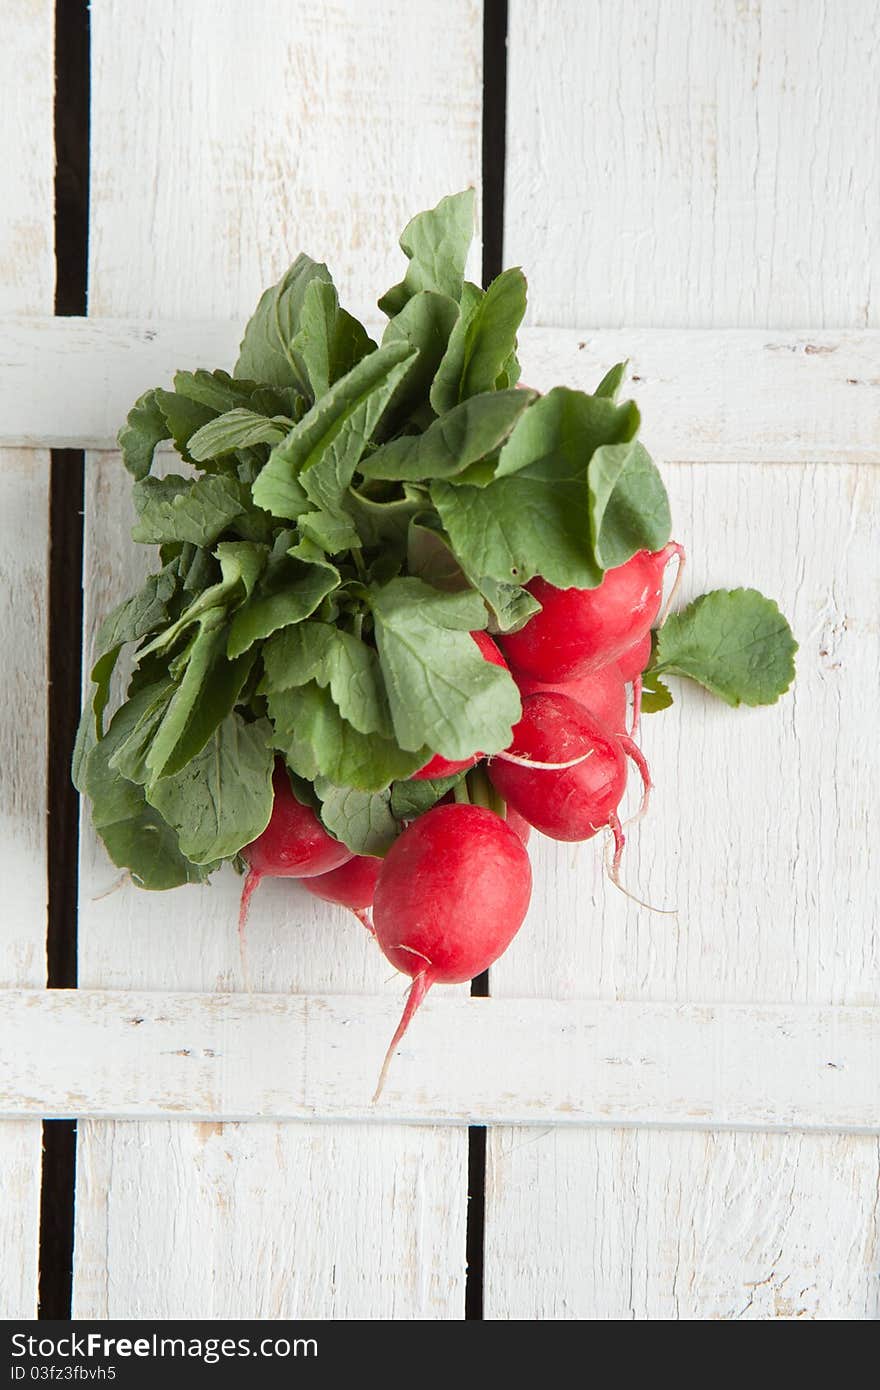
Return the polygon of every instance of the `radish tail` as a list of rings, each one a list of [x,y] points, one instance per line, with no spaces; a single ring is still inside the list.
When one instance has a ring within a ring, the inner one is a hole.
[[[662,909],[655,906],[638,897],[624,886],[620,881],[620,868],[623,851],[626,843],[623,828],[617,815],[613,813],[609,820],[608,825],[613,838],[609,843],[609,847],[613,843],[613,857],[607,866],[610,880],[621,893],[632,901],[650,911],[656,912],[662,915],[673,915],[677,914],[677,909]]]
[[[630,737],[634,740],[637,736],[639,731],[643,688],[643,680],[642,675],[640,672],[634,679],[632,683],[632,691],[633,705],[630,732]]]
[[[386,1053],[372,1102],[376,1103],[381,1095],[392,1059],[413,1017],[423,1001],[433,981],[430,971],[426,970],[415,976],[410,987],[401,1019]]]
[[[253,992],[249,972],[246,947],[246,929],[251,897],[261,881],[263,875],[258,869],[250,868],[246,876],[241,895],[238,926],[239,951],[242,974],[246,990],[249,994]]]
[[[670,541],[663,549],[663,553],[666,557],[664,564],[668,564],[674,555],[678,560],[678,568],[668,597],[663,607],[662,613],[656,625],[658,628],[662,626],[670,610],[681,581],[686,561],[686,554],[683,546],[677,542]]]
[[[642,752],[632,738],[625,735],[618,735],[619,741],[624,752],[636,765],[641,777],[643,785],[643,792],[641,804],[637,813],[626,822],[632,824],[642,819],[648,810],[650,796],[653,786],[647,762]]]
[[[367,930],[372,936],[376,935],[369,908],[350,908],[353,914]]]

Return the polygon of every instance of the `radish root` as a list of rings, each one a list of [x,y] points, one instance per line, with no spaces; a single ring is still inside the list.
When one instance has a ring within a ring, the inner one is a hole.
[[[416,1012],[422,1003],[433,982],[430,970],[424,970],[413,978],[400,1021],[386,1053],[372,1101],[374,1105],[380,1098],[393,1057]]]
[[[241,896],[238,923],[239,952],[242,975],[247,994],[253,993],[253,989],[249,969],[246,945],[246,929],[251,897],[261,881],[263,876],[259,870],[250,867],[245,878]]]
[[[632,681],[632,696],[633,704],[630,731],[630,738],[635,739],[639,733],[643,687],[643,678],[640,672]]]
[[[537,761],[528,757],[514,754],[506,750],[491,756],[529,770],[554,771],[565,770],[579,765],[586,761],[593,754],[594,750],[590,748],[586,753],[568,761],[554,763]]]
[[[662,626],[668,615],[681,581],[686,561],[686,553],[683,546],[677,542],[670,541],[664,548],[667,565],[674,556],[678,559],[678,566],[675,578],[657,624],[658,628]]]

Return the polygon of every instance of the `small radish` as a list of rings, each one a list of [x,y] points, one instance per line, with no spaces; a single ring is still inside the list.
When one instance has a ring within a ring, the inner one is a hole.
[[[376,884],[383,861],[379,857],[364,855],[354,855],[346,862],[329,872],[302,880],[302,886],[310,893],[323,900],[349,909],[369,931],[374,932],[369,910],[372,906]]]
[[[239,933],[242,942],[251,896],[263,877],[289,877],[303,879],[324,874],[338,868],[352,858],[351,850],[329,835],[312,809],[299,802],[293,794],[284,765],[279,760],[276,764],[273,776],[274,801],[268,825],[259,837],[240,852],[249,865],[241,896],[239,919]]]
[[[509,827],[514,830],[524,846],[527,846],[529,842],[532,828],[526,820],[511,806],[506,806],[506,811],[505,820]]]
[[[592,713],[599,722],[615,733],[626,733],[628,700],[625,681],[614,662],[598,668],[585,677],[565,682],[548,683],[539,681],[525,675],[515,675],[516,683],[523,697],[540,693],[560,693],[574,700]]]
[[[461,760],[450,760],[438,755],[433,756],[425,766],[412,775],[411,780],[435,779],[453,775],[474,766],[484,754],[477,752],[469,758]],[[471,635],[486,661],[494,665],[507,669],[507,664],[495,641],[483,630],[474,630]]]
[[[501,638],[501,646],[515,674],[522,673],[551,684],[582,677],[615,660],[635,644],[643,640],[660,611],[664,570],[672,555],[683,556],[682,546],[672,542],[656,553],[639,552],[623,565],[607,571],[595,589],[558,589],[539,577],[526,586],[543,607],[520,631]]]
[[[492,783],[508,804],[538,830],[552,838],[565,841],[579,841],[591,838],[602,828],[609,827],[614,838],[615,850],[612,877],[616,883],[625,841],[617,811],[625,790],[627,777],[627,755],[634,760],[642,776],[646,799],[651,785],[645,758],[629,737],[612,733],[582,706],[561,693],[541,693],[524,698],[523,717],[514,730],[512,748],[519,757],[540,762],[560,762],[580,757],[578,764],[558,771],[532,770],[518,763],[493,760],[489,769]]]
[[[457,803],[434,807],[411,823],[394,843],[384,861],[376,887],[373,916],[377,941],[390,963],[413,978],[401,1020],[387,1052],[374,1099],[380,1095],[392,1056],[428,990],[436,983],[463,983],[482,973],[502,954],[520,927],[530,902],[531,870],[528,855],[518,835],[498,814],[483,807]]]

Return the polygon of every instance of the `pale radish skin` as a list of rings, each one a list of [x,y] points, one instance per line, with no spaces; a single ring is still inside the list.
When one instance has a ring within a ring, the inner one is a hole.
[[[632,684],[632,715],[629,730],[629,736],[636,739],[640,726],[642,691],[642,674],[650,661],[652,650],[652,635],[650,630],[644,638],[621,656],[616,663],[624,680]]]
[[[352,851],[329,835],[312,809],[300,803],[293,794],[284,765],[278,761],[273,774],[273,807],[268,825],[259,837],[240,852],[249,866],[241,896],[239,919],[239,933],[242,944],[251,897],[264,876],[305,879],[331,872],[352,858]]]
[[[552,772],[494,759],[488,767],[492,783],[506,802],[535,828],[552,838],[564,841],[586,841],[607,826],[614,837],[615,850],[611,877],[617,883],[625,840],[617,811],[627,784],[627,756],[635,762],[644,783],[644,811],[651,786],[647,765],[640,751],[628,736],[616,734],[602,725],[589,711],[565,695],[546,692],[524,698],[522,718],[514,731],[512,747],[521,758],[544,762],[580,759],[574,766]]]
[[[514,675],[525,675],[550,684],[579,679],[614,661],[646,636],[658,615],[662,600],[663,580],[666,564],[675,556],[683,559],[683,548],[673,541],[656,553],[639,552],[623,565],[607,571],[595,589],[558,589],[538,577],[526,586],[543,607],[520,631],[498,639]]]
[[[521,925],[529,905],[531,890],[531,868],[526,850],[515,830],[492,810],[479,806],[458,803],[436,806],[411,823],[390,849],[377,880],[373,914],[377,942],[392,965],[412,979],[403,1014],[385,1057],[374,1100],[380,1095],[390,1062],[417,1009],[433,984],[465,983],[483,972],[503,953]]]
[[[411,780],[421,780],[441,778],[452,775],[472,767],[485,755],[477,751],[471,757],[461,760],[449,760],[437,754],[422,768],[412,775]],[[470,634],[486,661],[493,665],[507,669],[507,664],[496,643],[488,633],[476,629]]]
[[[376,856],[353,855],[349,860],[330,872],[302,880],[302,886],[309,893],[325,901],[346,908],[353,913],[369,932],[374,933],[370,912],[373,902],[376,884],[383,861]]]

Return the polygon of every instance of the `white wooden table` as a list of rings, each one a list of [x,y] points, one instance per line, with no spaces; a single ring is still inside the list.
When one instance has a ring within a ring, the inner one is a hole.
[[[352,311],[375,318],[374,296],[400,274],[396,235],[413,212],[481,177],[482,7],[476,0],[152,0],[93,0],[89,319],[52,321],[52,0],[6,0],[0,19],[4,152],[0,209],[0,684],[0,987],[0,1317],[32,1316],[36,1305],[41,1116],[78,1116],[74,1313],[80,1317],[463,1318],[469,1123],[488,1124],[484,1292],[487,1319],[874,1319],[880,1310],[880,987],[878,751],[873,728],[880,670],[880,308],[880,16],[872,0],[510,0],[504,258],[529,274],[531,317],[522,352],[525,381],[592,386],[611,362],[627,355],[649,446],[664,465],[679,536],[690,551],[684,594],[747,581],[779,599],[801,643],[797,688],[779,707],[735,714],[688,689],[643,731],[658,790],[628,854],[627,881],[678,916],[646,914],[606,884],[596,847],[535,844],[536,895],[526,927],[492,973],[489,1001],[438,991],[407,1038],[379,1108],[368,1097],[403,991],[369,941],[326,905],[270,882],[253,911],[248,951],[256,995],[242,994],[235,929],[237,879],[154,897],[122,886],[84,818],[81,839],[78,991],[44,991],[47,447],[86,447],[86,650],[100,616],[133,582],[128,485],[111,442],[130,399],[180,366],[231,364],[242,317],[300,248],[327,259]]]

